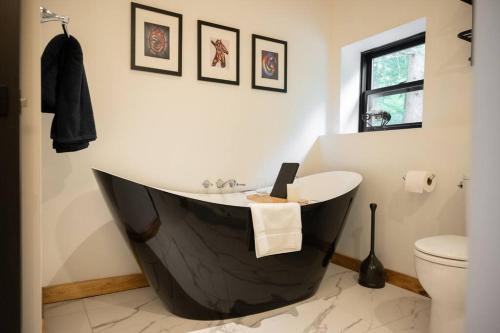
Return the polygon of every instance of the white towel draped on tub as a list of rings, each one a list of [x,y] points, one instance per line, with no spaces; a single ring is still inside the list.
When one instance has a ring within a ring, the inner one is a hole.
[[[250,205],[252,216],[254,232],[256,256],[258,258],[276,254],[292,252],[301,250],[302,240],[302,229],[300,204],[294,203],[266,203],[260,204],[258,203]]]

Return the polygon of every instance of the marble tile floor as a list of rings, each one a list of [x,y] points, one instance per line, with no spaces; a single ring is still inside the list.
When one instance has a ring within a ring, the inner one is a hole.
[[[423,333],[428,331],[430,308],[430,299],[388,284],[382,289],[368,289],[357,284],[357,273],[332,264],[329,268],[317,294],[308,300],[285,307],[262,313],[234,319],[213,321],[199,321],[183,319],[168,312],[156,296],[151,288],[144,288],[118,293],[46,305],[44,309],[46,333],[182,333],[186,332],[207,333],[273,333],[284,332],[288,333],[301,332],[307,333],[360,332],[380,333],[401,332]]]

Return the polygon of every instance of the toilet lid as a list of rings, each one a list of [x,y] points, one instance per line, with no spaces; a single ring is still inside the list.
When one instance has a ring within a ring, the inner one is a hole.
[[[437,236],[421,239],[415,242],[415,249],[428,255],[448,259],[462,261],[468,261],[468,253],[467,238],[463,236],[453,235],[440,235],[442,236]]]

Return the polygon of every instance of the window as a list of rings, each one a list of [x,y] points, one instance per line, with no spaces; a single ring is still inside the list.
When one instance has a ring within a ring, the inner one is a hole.
[[[361,87],[359,121],[359,132],[394,129],[417,128],[422,126],[425,50],[425,32],[402,40],[361,53]]]

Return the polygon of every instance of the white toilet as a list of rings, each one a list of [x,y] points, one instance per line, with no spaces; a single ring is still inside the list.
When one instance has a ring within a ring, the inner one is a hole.
[[[415,260],[417,276],[421,284],[432,299],[431,307],[430,330],[431,333],[457,333],[464,332],[464,303],[468,262],[467,238],[463,236],[451,235],[438,236],[421,239],[415,242]]]

